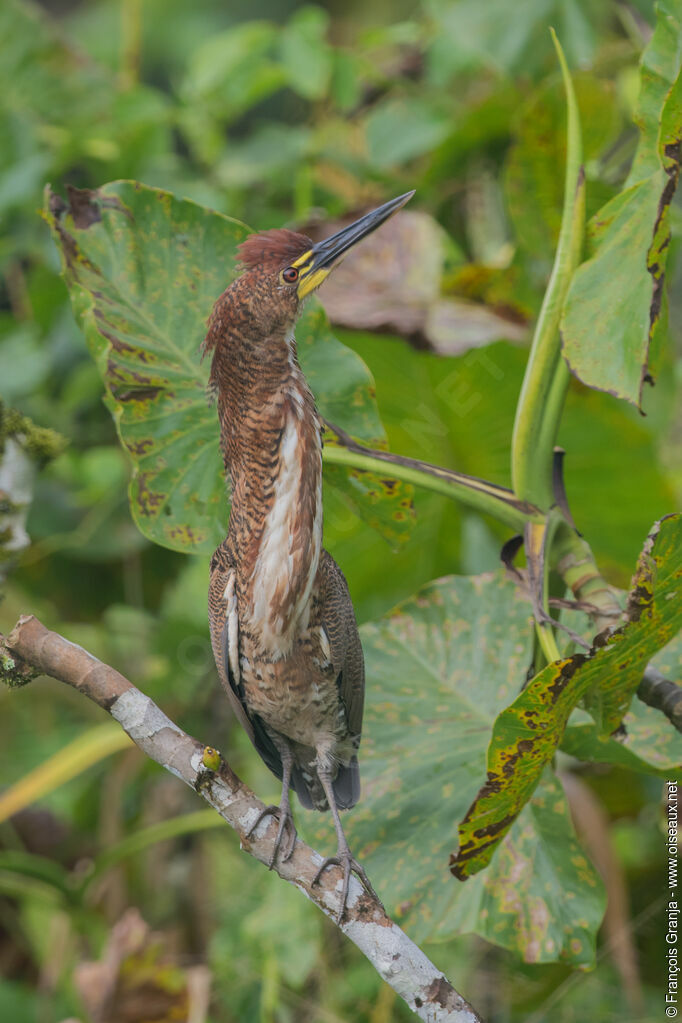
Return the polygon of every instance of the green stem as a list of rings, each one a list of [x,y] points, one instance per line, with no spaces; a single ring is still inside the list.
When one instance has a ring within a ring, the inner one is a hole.
[[[531,595],[537,638],[547,663],[558,660],[560,655],[554,632],[554,627],[549,611],[548,577],[550,568],[548,554],[551,549],[554,537],[559,525],[563,521],[561,511],[554,507],[544,520],[528,523],[524,532],[524,542],[527,565],[528,583]]]
[[[555,33],[551,29],[562,72],[567,101],[567,156],[563,213],[560,234],[553,268],[538,319],[517,409],[512,444],[512,479],[515,493],[546,511],[553,505],[552,472],[552,455],[569,380],[569,374],[561,354],[559,323],[561,311],[572,275],[579,261],[584,227],[584,187],[579,116],[574,90],[564,55]]]
[[[542,652],[548,664],[558,661],[561,657],[552,627],[546,622],[541,623],[536,621],[535,626],[538,639]]]
[[[544,554],[542,564],[542,588],[541,593],[542,609],[546,618],[550,618],[549,607],[549,591],[550,555],[554,542],[555,537],[563,522],[562,512],[555,508],[548,513],[545,538],[543,548]],[[561,655],[559,651],[553,626],[547,620],[540,622],[535,621],[539,640],[543,651],[549,663],[559,660]]]
[[[522,532],[526,522],[539,515],[539,510],[527,502],[519,501],[511,491],[463,474],[414,459],[363,447],[353,442],[348,437],[349,444],[325,444],[323,454],[326,462],[390,476],[456,500],[480,512],[489,514],[518,532]],[[331,427],[339,435],[337,427]]]

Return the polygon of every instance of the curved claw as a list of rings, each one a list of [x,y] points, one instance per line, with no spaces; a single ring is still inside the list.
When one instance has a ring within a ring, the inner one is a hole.
[[[282,848],[281,862],[286,862],[290,859],[293,853],[297,837],[297,830],[294,823],[293,816],[290,811],[283,813],[280,807],[278,815],[279,822],[278,831],[276,838],[274,850],[270,865],[271,870],[278,852],[285,832],[288,831],[288,839],[286,843]]]
[[[346,909],[350,878],[351,873],[355,873],[368,894],[383,908],[381,901],[375,891],[364,869],[354,858],[349,850],[339,850],[336,855],[325,859],[316,874],[312,882],[312,886],[317,885],[323,872],[330,866],[337,865],[343,869],[343,883],[340,908],[336,918],[337,925],[341,924]]]
[[[272,870],[281,846],[282,848],[282,862],[287,862],[292,856],[297,837],[297,832],[290,809],[275,805],[269,805],[264,808],[246,834],[248,839],[264,818],[269,815],[278,820],[278,829],[269,863],[268,869]],[[285,832],[288,832],[286,844],[282,847]]]

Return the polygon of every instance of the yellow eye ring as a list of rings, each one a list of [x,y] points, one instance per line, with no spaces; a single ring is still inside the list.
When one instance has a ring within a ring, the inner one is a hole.
[[[282,279],[287,283],[292,284],[297,281],[299,276],[299,272],[297,268],[291,266],[282,271]]]

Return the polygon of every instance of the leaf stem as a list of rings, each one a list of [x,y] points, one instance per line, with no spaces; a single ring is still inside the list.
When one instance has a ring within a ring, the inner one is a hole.
[[[546,621],[541,623],[536,621],[535,625],[537,637],[543,654],[548,664],[558,661],[561,657],[552,628]]]
[[[522,532],[526,523],[540,515],[539,510],[527,501],[521,501],[510,490],[461,473],[407,457],[365,447],[357,443],[338,427],[327,423],[339,442],[326,442],[323,451],[324,460],[328,463],[391,476],[456,500],[480,512],[489,514],[517,531]]]
[[[549,612],[548,580],[550,567],[548,554],[551,549],[553,539],[562,518],[562,512],[554,507],[542,522],[528,522],[524,534],[524,542],[527,564],[528,580],[533,608],[537,638],[548,664],[560,659],[560,654],[554,633],[554,624]]]
[[[555,260],[538,319],[517,409],[512,442],[512,477],[515,494],[547,511],[553,503],[552,474],[553,451],[569,379],[569,373],[562,356],[558,329],[561,311],[572,275],[579,261],[584,227],[584,179],[579,114],[573,86],[563,52],[554,31],[550,29],[560,64],[567,101],[567,156],[563,213]]]

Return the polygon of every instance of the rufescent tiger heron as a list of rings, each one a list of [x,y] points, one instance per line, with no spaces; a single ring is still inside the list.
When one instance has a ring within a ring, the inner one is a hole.
[[[358,763],[364,696],[364,660],[352,604],[344,574],[322,545],[322,427],[315,403],[297,359],[294,326],[302,304],[352,248],[399,209],[415,194],[411,191],[383,205],[319,243],[286,229],[272,230],[248,237],[239,250],[244,272],[219,296],[210,318],[203,352],[213,352],[210,381],[217,398],[222,453],[231,481],[232,498],[228,535],[213,556],[210,567],[209,616],[213,650],[219,675],[237,717],[266,765],[283,782],[280,805],[267,807],[251,830],[269,813],[279,821],[270,867],[279,853],[285,862],[292,854],[296,838],[288,791],[293,788],[304,808],[331,809],[338,841],[337,853],[323,862],[313,884],[330,865],[338,864],[344,873],[339,921],[345,910],[351,871],[375,895],[364,870],[351,854],[338,812],[354,806],[361,795]]]

